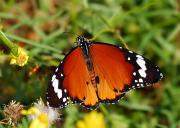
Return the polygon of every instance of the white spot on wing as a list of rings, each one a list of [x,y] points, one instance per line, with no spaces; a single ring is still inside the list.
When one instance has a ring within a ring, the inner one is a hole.
[[[136,55],[137,58],[144,59],[141,55]]]
[[[56,75],[53,75],[51,81],[54,81],[56,77]]]
[[[136,74],[136,72],[133,72],[134,77]]]
[[[138,70],[138,71],[142,78],[143,76],[145,78],[147,74],[145,73],[147,72],[145,72],[147,68],[146,67],[144,59],[139,55],[136,55],[137,59],[136,61],[138,65],[139,65],[141,69]]]
[[[62,98],[62,90],[60,89],[58,89],[58,93],[57,91],[58,97],[59,99]]]
[[[139,82],[143,82],[143,78],[142,80],[140,77]]]
[[[52,84],[54,88],[54,92],[56,92],[57,94],[58,89],[58,85],[59,83],[57,79],[54,79],[52,83]]]
[[[139,59],[139,57],[136,61],[139,66],[144,70],[146,70],[145,61],[143,59]]]
[[[146,77],[146,73],[145,70],[141,69],[138,70],[138,71],[141,76],[145,78]]]
[[[62,98],[62,90],[58,88],[59,81],[57,80],[59,79],[54,79],[52,83],[52,85],[54,88],[54,92],[57,93],[59,99]]]
[[[66,98],[64,96],[63,101],[64,102],[66,102]]]

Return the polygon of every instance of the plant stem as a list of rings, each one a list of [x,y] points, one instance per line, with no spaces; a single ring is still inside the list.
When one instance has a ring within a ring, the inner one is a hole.
[[[0,31],[0,38],[4,44],[5,45],[9,48],[11,53],[15,56],[18,56],[18,47],[10,41],[2,31]]]

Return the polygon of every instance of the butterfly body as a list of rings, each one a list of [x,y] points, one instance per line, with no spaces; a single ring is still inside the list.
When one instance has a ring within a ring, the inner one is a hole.
[[[77,45],[81,48],[84,59],[85,62],[87,67],[88,71],[91,81],[92,84],[95,88],[99,82],[99,78],[100,77],[96,76],[94,69],[93,62],[89,46],[91,45],[89,41],[90,40],[88,40],[85,38],[79,37],[77,40],[78,44]],[[90,83],[88,81],[87,80],[86,84]]]
[[[124,48],[104,43],[95,42],[91,42],[83,36],[79,36],[77,39],[77,46],[65,57],[64,61],[60,64],[56,70],[48,87],[48,90],[46,96],[49,105],[53,107],[63,107],[67,105],[71,101],[74,103],[79,103],[83,105],[88,108],[96,108],[100,102],[107,103],[113,103],[121,98],[128,90],[148,86],[160,80],[163,76],[158,67],[153,64],[147,59],[135,53]]]

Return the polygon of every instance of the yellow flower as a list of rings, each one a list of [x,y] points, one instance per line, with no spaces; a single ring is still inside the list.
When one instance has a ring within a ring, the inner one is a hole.
[[[40,110],[34,107],[29,108],[31,109],[26,110],[22,110],[21,113],[24,115],[31,115],[32,120],[33,119],[31,123],[29,128],[48,128],[49,123],[48,120],[48,115],[46,113],[40,112]]]
[[[32,121],[29,128],[48,128],[48,118],[47,114],[43,113],[41,113],[37,118]]]
[[[17,64],[17,65],[22,67],[23,66],[27,63],[29,57],[25,51],[25,50],[19,47],[18,50],[18,56],[16,56],[12,55],[12,57],[10,61],[10,64]]]
[[[24,115],[40,115],[41,112],[36,108],[34,107],[32,107],[27,110],[23,110],[20,112]]]
[[[79,120],[76,125],[77,128],[105,128],[105,122],[103,114],[101,113],[95,112],[97,111],[93,111],[88,114],[86,115],[85,116],[83,120]]]

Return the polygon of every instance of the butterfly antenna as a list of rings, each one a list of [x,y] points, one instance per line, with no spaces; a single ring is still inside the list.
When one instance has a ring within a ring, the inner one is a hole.
[[[81,35],[75,34],[73,33],[68,31],[66,31],[61,34],[64,35],[69,36],[69,35],[73,36],[77,35],[75,36],[78,37]],[[77,43],[77,39],[76,41],[73,43]]]

